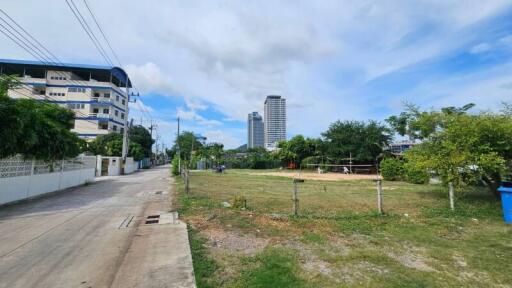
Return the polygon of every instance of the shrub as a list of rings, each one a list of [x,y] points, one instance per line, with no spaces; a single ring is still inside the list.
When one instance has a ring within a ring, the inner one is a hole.
[[[171,171],[173,175],[178,176],[180,174],[179,167],[179,162],[177,157],[174,157],[172,161],[172,171]]]
[[[381,174],[384,179],[384,180],[393,181],[402,180],[404,177],[404,163],[401,161],[395,158],[387,158],[383,160],[382,160],[380,164],[380,166]]]
[[[423,168],[419,167],[416,166],[411,163],[407,163],[404,165],[405,171],[405,180],[410,183],[417,184],[425,184],[429,182],[430,178],[430,176],[427,170]]]
[[[247,201],[246,197],[240,195],[236,195],[232,200],[232,207],[235,208],[241,209],[242,208],[246,208]]]

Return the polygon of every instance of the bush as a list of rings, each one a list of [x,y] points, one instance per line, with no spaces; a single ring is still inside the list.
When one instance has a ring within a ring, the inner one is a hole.
[[[172,171],[171,171],[173,175],[177,176],[180,175],[179,166],[179,162],[177,157],[174,157],[171,164],[172,164]]]
[[[404,163],[401,161],[395,158],[385,158],[387,159],[382,160],[380,164],[380,170],[381,174],[384,179],[384,180],[393,181],[402,180],[404,177]]]
[[[235,208],[239,209],[243,208],[245,209],[247,204],[247,200],[244,196],[238,195],[236,195],[232,200],[232,207]]]
[[[419,184],[425,184],[429,182],[430,178],[430,176],[427,170],[416,166],[411,163],[406,163],[404,167],[405,167],[405,179],[408,183]]]

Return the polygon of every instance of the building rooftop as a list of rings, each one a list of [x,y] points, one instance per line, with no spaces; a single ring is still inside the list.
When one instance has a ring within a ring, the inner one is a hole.
[[[62,63],[58,63],[54,62],[52,63],[29,60],[5,59],[0,59],[0,65],[9,67],[9,66],[13,67],[20,66],[33,68],[46,69],[57,69],[61,71],[69,71],[90,72],[103,73],[107,72],[112,74],[113,77],[117,78],[118,82],[123,83],[123,86],[128,80],[128,87],[132,87],[131,81],[126,72],[122,68],[114,66],[107,66],[91,64],[82,64]]]
[[[266,98],[265,103],[266,105],[267,100],[270,99],[281,99],[281,96],[277,95],[268,95]]]

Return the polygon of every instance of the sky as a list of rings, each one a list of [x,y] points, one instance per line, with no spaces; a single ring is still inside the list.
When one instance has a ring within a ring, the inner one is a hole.
[[[131,104],[130,119],[149,127],[151,118],[156,125],[160,142],[170,147],[177,131],[176,117],[182,118],[181,129],[206,136],[209,142],[221,142],[228,148],[235,148],[247,142],[246,122],[247,114],[253,111],[263,112],[263,103],[266,95],[281,95],[287,99],[287,137],[299,134],[316,138],[336,120],[382,120],[401,111],[405,102],[415,103],[425,109],[462,105],[473,102],[478,110],[499,110],[502,101],[512,101],[512,1],[491,0],[481,1],[452,1],[448,0],[416,1],[269,1],[183,1],[87,0],[140,95],[137,102]],[[33,0],[15,1],[0,0],[0,7],[42,43],[64,63],[106,64],[75,18],[64,0],[37,1]],[[34,59],[0,34],[0,58]],[[93,23],[82,0],[73,0],[93,27]]]

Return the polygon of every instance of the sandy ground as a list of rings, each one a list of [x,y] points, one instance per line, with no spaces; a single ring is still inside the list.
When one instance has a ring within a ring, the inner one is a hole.
[[[276,172],[265,172],[257,173],[259,172],[249,173],[252,175],[258,175],[277,176],[293,178],[298,178],[310,180],[337,181],[342,180],[375,180],[378,176],[374,174],[353,174],[331,173],[326,173],[320,174],[312,172],[287,171],[286,171],[280,171]]]

